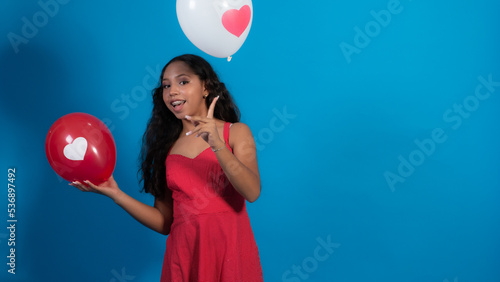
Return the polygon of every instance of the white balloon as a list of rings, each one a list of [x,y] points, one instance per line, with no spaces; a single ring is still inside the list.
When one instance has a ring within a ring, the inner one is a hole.
[[[176,7],[176,11],[179,23],[184,33],[193,44],[206,53],[215,57],[223,58],[227,56],[229,61],[231,55],[238,51],[248,36],[252,22],[253,16],[253,8],[251,0],[177,0]]]

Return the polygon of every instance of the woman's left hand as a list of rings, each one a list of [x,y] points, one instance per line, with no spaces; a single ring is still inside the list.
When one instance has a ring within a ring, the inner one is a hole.
[[[185,134],[188,135],[196,134],[196,137],[202,137],[204,141],[208,143],[212,149],[220,147],[225,142],[221,140],[218,132],[215,120],[213,117],[214,113],[215,105],[220,96],[216,96],[218,97],[214,98],[208,110],[207,117],[195,116],[186,116],[186,119],[190,121],[195,125],[194,129]]]

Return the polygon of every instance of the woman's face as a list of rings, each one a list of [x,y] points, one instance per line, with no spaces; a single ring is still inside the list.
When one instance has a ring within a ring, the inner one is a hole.
[[[190,68],[187,64],[181,61],[177,61],[170,64],[166,69],[163,75],[162,81],[163,93],[163,99],[168,109],[179,119],[184,119],[186,115],[195,116],[206,116],[207,112],[207,108],[203,96],[208,95],[208,91],[206,91],[202,82],[199,78]]]

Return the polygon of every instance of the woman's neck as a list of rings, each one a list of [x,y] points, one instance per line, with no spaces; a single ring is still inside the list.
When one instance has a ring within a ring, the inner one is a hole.
[[[195,126],[192,121],[186,120],[184,117],[182,120],[182,124],[183,128],[181,132],[181,134],[184,134],[188,132],[189,131],[193,130]],[[208,113],[207,109],[202,109],[197,112],[192,114],[191,116],[195,116],[206,117]]]
[[[184,135],[189,131],[193,130],[195,126],[194,125],[191,121],[184,119],[182,119],[182,127],[181,135]]]

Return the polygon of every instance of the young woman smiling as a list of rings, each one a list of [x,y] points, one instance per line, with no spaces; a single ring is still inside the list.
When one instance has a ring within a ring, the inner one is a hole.
[[[99,185],[76,182],[70,184],[81,190],[94,192],[106,195],[144,225],[162,234],[168,234],[162,272],[161,281],[264,281],[257,247],[246,209],[246,201],[253,202],[260,196],[261,186],[254,139],[248,126],[239,122],[239,112],[224,84],[219,79],[210,64],[201,57],[193,55],[183,55],[174,58],[162,69],[161,86],[153,91],[153,111],[143,138],[141,174],[145,192],[151,193],[155,198],[154,206],[149,206],[130,197],[119,188],[113,177]]]

